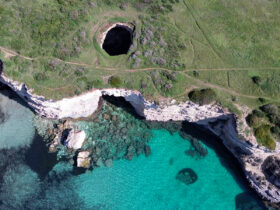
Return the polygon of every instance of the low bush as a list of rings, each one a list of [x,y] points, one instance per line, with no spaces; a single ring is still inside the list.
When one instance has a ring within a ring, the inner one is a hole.
[[[276,146],[276,143],[271,135],[270,128],[270,126],[268,125],[263,125],[259,127],[255,130],[255,135],[257,139],[257,142],[262,145],[268,148],[269,149],[274,150]]]
[[[40,73],[36,73],[34,76],[34,79],[38,81],[43,81],[48,79],[48,75],[44,72],[38,72]]]
[[[279,142],[280,140],[280,127],[276,126],[275,126],[270,129],[272,134],[275,135],[275,136]]]
[[[278,107],[274,104],[267,104],[263,106],[260,108],[260,109],[267,114],[279,115],[278,114]]]
[[[255,127],[259,125],[259,121],[260,121],[257,115],[255,114],[249,114],[246,118],[246,120],[249,126],[251,127]]]
[[[252,77],[252,81],[256,84],[259,85],[261,82],[261,77],[257,76],[253,76],[255,77]]]
[[[117,76],[111,76],[109,79],[109,84],[114,87],[119,87],[123,84],[122,83],[121,79]]]
[[[252,113],[258,117],[261,118],[265,117],[265,114],[261,111],[257,109],[255,109],[255,111],[254,109]]]
[[[198,105],[203,105],[212,103],[216,98],[216,94],[213,89],[208,88],[206,89],[196,90],[192,90],[188,95],[190,100],[194,102],[200,104]]]

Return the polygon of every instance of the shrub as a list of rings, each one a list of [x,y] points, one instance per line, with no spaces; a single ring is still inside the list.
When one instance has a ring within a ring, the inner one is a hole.
[[[268,148],[269,149],[274,150],[276,146],[276,144],[274,140],[271,135],[270,130],[270,126],[268,125],[263,125],[259,127],[255,130],[255,135],[259,144],[264,146]]]
[[[253,114],[249,114],[246,118],[246,120],[248,124],[250,127],[254,127],[258,126],[259,122],[259,117],[258,119],[257,115]]]
[[[95,88],[99,88],[103,87],[103,81],[101,80],[95,80],[91,83],[93,83],[93,87]]]
[[[278,115],[278,107],[274,104],[267,104],[265,105],[260,108],[260,109],[267,114]]]
[[[48,79],[48,77],[46,73],[44,72],[38,72],[40,73],[36,73],[34,76],[34,79],[38,81],[43,81]]]
[[[277,126],[275,126],[270,129],[273,135],[274,134],[278,139],[279,142],[280,138],[280,128]]]
[[[260,97],[260,98],[257,99],[262,103],[265,103],[266,101],[266,99]]]
[[[194,77],[198,77],[199,76],[199,72],[195,71],[193,71],[193,75]]]
[[[258,117],[261,118],[265,117],[265,114],[261,111],[257,109],[255,109],[255,111],[254,109],[252,113]]]
[[[216,94],[213,89],[207,88],[209,89],[194,90],[189,93],[189,99],[194,102],[199,104],[200,105],[210,104],[212,102],[216,99]]]
[[[109,84],[114,87],[120,87],[122,83],[121,79],[117,76],[111,76],[109,79]]]
[[[259,85],[261,82],[261,77],[257,76],[253,76],[255,77],[252,77],[252,81],[256,84]]]

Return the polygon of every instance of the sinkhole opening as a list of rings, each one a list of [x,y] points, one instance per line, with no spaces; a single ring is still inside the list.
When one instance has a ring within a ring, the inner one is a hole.
[[[110,56],[115,56],[123,54],[127,54],[132,43],[133,36],[131,35],[133,34],[131,29],[130,28],[125,26],[120,26],[118,25],[108,31],[104,40],[102,47]]]

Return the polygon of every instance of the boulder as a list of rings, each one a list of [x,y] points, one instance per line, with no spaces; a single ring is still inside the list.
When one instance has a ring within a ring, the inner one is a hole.
[[[79,152],[77,158],[77,167],[84,168],[89,168],[90,166],[90,164],[91,158],[89,157],[90,153],[89,151],[81,151],[83,152]]]
[[[272,183],[274,185],[280,188],[280,156],[278,156],[272,155],[267,157],[262,165],[262,169],[268,181]]]
[[[86,140],[86,135],[84,131],[72,129],[73,130],[70,130],[66,139],[64,142],[64,145],[71,149],[77,150],[82,148]]]
[[[176,179],[182,182],[187,185],[193,184],[198,178],[197,174],[191,169],[189,168],[185,168],[178,172],[177,176],[176,174]]]

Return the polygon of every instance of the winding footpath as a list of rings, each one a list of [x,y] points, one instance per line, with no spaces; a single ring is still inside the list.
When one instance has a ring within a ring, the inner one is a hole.
[[[232,67],[230,68],[203,68],[187,69],[179,71],[177,72],[182,73],[186,76],[186,77],[196,82],[201,85],[227,92],[231,94],[236,96],[243,97],[251,99],[257,99],[260,97],[258,96],[248,95],[239,93],[235,91],[221,86],[206,82],[202,80],[193,77],[187,74],[189,72],[198,71],[238,71],[259,70],[263,69],[270,70],[280,70],[280,67],[240,67],[234,68],[236,67]],[[96,69],[98,69],[106,71],[113,71],[111,72],[117,71],[113,74],[125,72],[131,73],[136,72],[143,72],[147,71],[160,70],[165,71],[174,72],[174,70],[166,68],[158,67],[152,67],[133,69],[121,69],[109,67],[103,67],[91,64],[82,63],[67,61],[62,60],[58,58],[53,58],[61,62],[71,65],[81,66],[88,67],[93,67]],[[10,49],[0,46],[0,50],[4,53],[4,57],[9,58],[9,57],[18,56],[24,59],[32,61],[36,60],[43,57],[30,58],[32,57],[25,56],[18,53]],[[41,87],[54,91],[67,88],[70,86],[66,85],[68,86],[57,88],[52,88],[40,86]],[[268,97],[261,97],[268,100],[275,101],[275,99]]]

